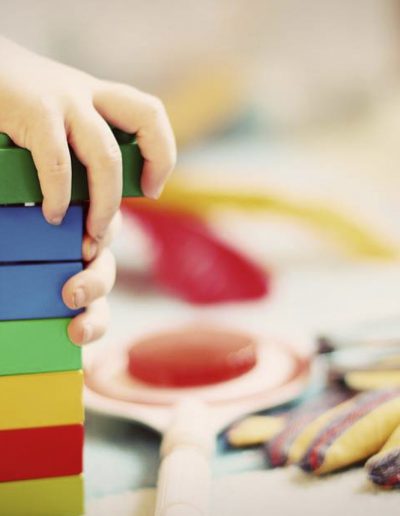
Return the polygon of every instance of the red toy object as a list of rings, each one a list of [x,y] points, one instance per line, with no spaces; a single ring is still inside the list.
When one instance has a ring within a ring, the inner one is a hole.
[[[214,303],[227,301],[256,299],[265,295],[269,288],[269,278],[263,269],[213,235],[202,219],[190,213],[157,207],[147,202],[136,201],[134,202],[126,201],[123,206],[126,214],[138,220],[153,240],[156,250],[153,273],[155,279],[164,288],[175,295],[193,303]]]
[[[0,431],[0,482],[44,478],[62,476],[76,475],[82,473],[82,457],[84,429],[82,425],[67,425],[62,426],[7,430]]]
[[[191,328],[177,332],[170,332],[149,337],[134,344],[129,351],[129,374],[136,379],[155,386],[175,388],[204,386],[233,379],[240,376],[249,371],[257,364],[257,347],[255,342],[251,337],[244,334],[215,330]]]

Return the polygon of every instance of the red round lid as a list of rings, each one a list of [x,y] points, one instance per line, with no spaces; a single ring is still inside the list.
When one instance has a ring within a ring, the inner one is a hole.
[[[136,379],[155,386],[170,387],[192,387],[208,385],[233,379],[249,371],[257,364],[257,346],[255,340],[250,336],[245,334],[213,329],[190,328],[184,330],[161,333],[144,339],[134,343],[129,350],[129,374]]]

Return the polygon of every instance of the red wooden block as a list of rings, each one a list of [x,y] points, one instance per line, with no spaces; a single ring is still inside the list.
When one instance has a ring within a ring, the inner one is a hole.
[[[83,436],[84,432],[82,425],[68,425],[64,426],[34,428],[0,431],[0,482],[73,475],[81,474],[82,470]]]

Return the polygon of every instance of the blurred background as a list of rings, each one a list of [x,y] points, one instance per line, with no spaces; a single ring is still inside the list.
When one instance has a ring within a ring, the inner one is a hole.
[[[342,213],[379,234],[380,242],[395,246],[400,238],[400,227],[397,221],[400,106],[399,80],[400,62],[400,6],[398,0],[356,0],[352,2],[323,0],[216,1],[172,1],[139,2],[134,0],[53,2],[42,0],[35,2],[3,0],[0,29],[3,34],[32,49],[101,77],[126,82],[160,96],[166,104],[176,131],[179,147],[179,166],[175,177],[209,189],[239,188],[287,197],[300,202],[318,202]],[[265,242],[263,258],[279,263],[313,257],[344,251],[325,238],[325,231],[318,231],[318,220],[303,228],[299,219],[293,228],[292,221],[275,212],[261,232]],[[232,226],[223,229],[230,235]]]
[[[66,2],[1,0],[0,32],[22,45],[103,78],[125,82],[159,96],[164,101],[176,132],[179,154],[177,170],[157,207],[126,203],[124,229],[114,245],[120,272],[117,287],[111,298],[113,321],[110,333],[103,341],[104,346],[133,339],[151,330],[204,320],[261,334],[266,331],[303,338],[313,345],[316,335],[342,325],[398,314],[400,303],[398,260],[400,255],[400,2],[396,0],[250,0],[86,1],[70,0]],[[157,466],[157,438],[138,431],[139,448],[130,441],[131,429],[88,416],[88,492],[90,497],[134,486],[153,485]],[[219,471],[235,469],[231,455],[218,463]],[[242,470],[258,458],[240,456]],[[105,444],[117,436],[120,447]],[[118,465],[119,476],[106,464]]]

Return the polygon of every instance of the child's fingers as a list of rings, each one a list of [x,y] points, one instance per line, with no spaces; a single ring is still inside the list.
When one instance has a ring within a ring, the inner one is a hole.
[[[69,137],[70,143],[79,159],[87,168],[90,197],[90,206],[87,221],[87,231],[92,238],[99,241],[103,238],[112,219],[119,208],[122,194],[122,159],[120,149],[110,128],[98,113],[92,107],[80,109],[69,122],[70,135]]]
[[[83,345],[98,339],[104,334],[107,329],[109,318],[109,310],[106,298],[102,297],[89,306],[86,311],[73,318],[68,327],[68,333],[70,340],[76,344]]]
[[[62,297],[65,304],[72,309],[77,309],[87,307],[96,300],[108,294],[111,290],[115,282],[116,270],[115,259],[109,249],[104,249],[96,259],[85,269],[68,280],[65,284],[62,290]]]
[[[112,220],[103,238],[100,242],[95,240],[87,234],[84,236],[82,250],[83,260],[86,262],[91,262],[95,257],[99,255],[102,250],[110,244],[115,237],[115,235],[119,232],[122,222],[121,212],[119,210]]]
[[[49,112],[43,113],[41,119],[31,129],[31,134],[27,139],[37,171],[43,196],[43,212],[47,221],[53,224],[60,224],[69,205],[71,193],[71,162],[63,119],[60,114]]]
[[[167,114],[161,101],[136,89],[122,84],[107,83],[94,94],[94,104],[99,113],[112,124],[129,133],[136,133],[138,143],[145,161],[142,178],[142,190],[147,197],[158,198],[168,177],[175,165],[176,159],[176,146],[173,132]]]

